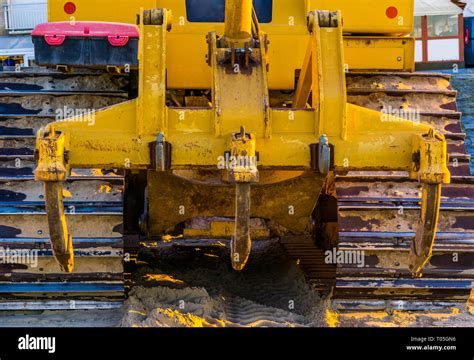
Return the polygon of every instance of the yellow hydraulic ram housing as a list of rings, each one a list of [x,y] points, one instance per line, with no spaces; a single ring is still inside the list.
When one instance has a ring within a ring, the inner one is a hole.
[[[252,219],[263,219],[271,224],[271,234],[281,236],[307,235],[311,233],[311,217],[326,178],[332,171],[410,171],[411,177],[423,183],[422,209],[417,232],[410,254],[412,273],[418,274],[431,255],[439,212],[441,183],[449,183],[445,138],[430,127],[353,105],[347,104],[343,52],[343,32],[340,12],[310,11],[308,15],[307,49],[293,100],[289,107],[271,106],[267,74],[270,64],[267,55],[272,45],[258,23],[251,1],[226,0],[225,32],[219,36],[214,30],[201,40],[208,46],[207,63],[211,70],[210,106],[206,107],[166,106],[167,36],[171,22],[170,11],[163,9],[146,11],[140,15],[139,72],[139,93],[137,98],[97,112],[93,128],[73,118],[53,123],[38,131],[36,180],[45,182],[51,242],[57,259],[65,271],[73,271],[73,249],[63,210],[61,184],[73,168],[117,168],[147,171],[146,236],[153,238],[172,232],[176,225],[201,217],[209,219],[224,218],[232,220],[233,228],[231,259],[234,269],[241,270],[245,266],[251,250]]]

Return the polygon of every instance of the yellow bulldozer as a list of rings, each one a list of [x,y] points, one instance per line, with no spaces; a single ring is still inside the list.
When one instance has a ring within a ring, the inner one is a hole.
[[[42,126],[37,127],[33,164],[26,178],[10,177],[10,183],[23,195],[21,206],[43,206],[38,214],[20,212],[27,230],[10,231],[10,243],[29,240],[32,248],[40,243],[44,253],[42,269],[12,269],[3,293],[10,304],[34,296],[53,307],[73,299],[79,303],[119,300],[123,287],[122,260],[128,261],[130,244],[177,239],[181,242],[219,239],[230,244],[230,267],[244,272],[254,240],[277,238],[300,265],[316,290],[331,294],[336,309],[384,308],[415,309],[465,303],[473,286],[473,188],[456,99],[447,75],[414,72],[414,1],[322,0],[234,0],[54,1],[49,1],[49,23],[39,25],[33,32],[37,63],[50,70],[23,76],[50,96],[47,108],[40,104],[32,110],[27,102],[11,96],[13,104],[34,112],[23,118],[44,116]],[[362,262],[343,260],[360,253]]]

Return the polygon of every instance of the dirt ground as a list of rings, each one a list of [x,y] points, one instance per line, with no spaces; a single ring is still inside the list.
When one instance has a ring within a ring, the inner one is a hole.
[[[231,269],[226,248],[201,249],[197,250],[168,248],[151,251],[143,256],[149,264],[137,271],[134,276],[135,287],[125,305],[124,316],[121,322],[121,326],[210,326],[214,327],[233,326],[325,326],[325,303],[306,283],[303,275],[276,241],[254,242],[252,253],[248,266],[243,272],[236,272]]]
[[[255,242],[250,262],[242,273],[233,272],[227,259],[228,251],[223,247],[208,249],[178,249],[174,248],[148,249],[141,254],[144,263],[133,275],[134,285],[122,309],[93,311],[55,311],[20,313],[0,313],[0,327],[26,326],[31,327],[224,327],[436,327],[474,327],[474,307],[464,311],[449,309],[441,313],[413,313],[400,311],[340,314],[330,310],[330,302],[318,296],[308,285],[302,273],[293,259],[289,258],[277,241]]]

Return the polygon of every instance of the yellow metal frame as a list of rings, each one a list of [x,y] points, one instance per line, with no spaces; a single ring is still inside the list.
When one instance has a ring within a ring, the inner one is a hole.
[[[334,12],[340,10],[344,15],[344,29],[345,33],[362,34],[409,35],[412,31],[414,19],[414,0],[408,0],[319,0],[273,0],[274,14],[272,23],[263,25],[266,32],[270,34],[275,33],[288,33],[289,26],[296,26],[300,34],[304,34],[306,29],[306,14],[315,9],[322,9]],[[192,32],[197,33],[198,28],[202,28],[202,24],[191,23],[187,21],[185,0],[103,0],[99,1],[93,0],[74,0],[76,7],[76,12],[70,15],[64,12],[65,0],[48,0],[48,18],[50,22],[75,20],[76,21],[109,21],[136,24],[136,15],[140,13],[140,9],[166,8],[172,10],[175,17],[175,25],[180,26],[179,31]],[[392,20],[386,16],[386,9],[393,6],[397,7],[398,13]],[[271,28],[272,25],[285,25],[289,25],[283,32]],[[215,24],[220,27],[212,30],[223,32],[223,24]],[[209,24],[205,24],[207,29]]]
[[[399,36],[405,36],[412,33],[414,24],[414,0],[376,0],[306,0],[308,12],[315,9],[324,9],[332,12],[341,11],[343,15],[343,29],[345,33],[356,34],[365,34]],[[387,14],[388,8],[395,8],[397,11],[396,16],[390,18]]]
[[[340,10],[343,15],[344,46],[346,69],[355,70],[392,70],[411,71],[414,67],[414,39],[407,37],[412,31],[413,23],[413,0],[400,0],[396,2],[389,0],[273,0],[273,15],[272,22],[259,25],[266,34],[271,45],[267,54],[269,63],[268,82],[270,90],[292,90],[295,86],[295,73],[301,69],[309,37],[307,29],[307,15],[310,10],[316,9],[336,11]],[[167,55],[167,86],[171,89],[211,89],[211,70],[203,60],[207,54],[208,49],[205,39],[208,33],[212,31],[222,35],[224,31],[224,23],[204,23],[188,22],[185,0],[142,0],[138,1],[122,0],[76,0],[77,10],[72,16],[63,12],[64,0],[50,0],[48,4],[49,14],[49,21],[105,21],[135,23],[139,9],[166,8],[173,11],[172,31],[168,34]],[[386,18],[386,9],[395,4],[400,14],[394,19]],[[192,77],[187,76],[188,71],[193,73]],[[361,38],[356,34],[365,34]],[[403,18],[401,25],[399,17]]]
[[[410,37],[353,36],[344,36],[344,55],[346,66],[346,70],[366,70],[411,71],[415,71],[415,39]]]
[[[449,182],[445,138],[430,126],[415,123],[347,103],[346,96],[342,14],[323,11],[311,12],[308,17],[309,39],[295,99],[300,108],[284,109],[270,109],[269,94],[268,65],[272,66],[270,55],[272,45],[268,43],[266,34],[261,31],[252,35],[255,46],[249,51],[250,42],[242,49],[245,53],[247,65],[245,71],[234,71],[235,44],[242,40],[238,36],[224,36],[220,44],[215,31],[211,31],[207,38],[212,90],[212,109],[166,107],[168,32],[171,17],[170,11],[162,9],[163,25],[140,25],[139,58],[139,98],[99,111],[96,115],[94,128],[74,118],[50,124],[39,132],[37,137],[38,165],[35,175],[36,180],[56,183],[64,180],[70,168],[99,168],[149,169],[155,172],[204,169],[216,170],[219,157],[230,151],[235,155],[258,155],[258,171],[291,170],[311,175],[315,183],[321,183],[326,173],[315,175],[311,150],[323,137],[332,145],[334,170],[410,170],[412,178],[421,180],[427,188],[423,193],[423,216],[429,219],[437,218],[439,207],[439,184]],[[250,251],[249,223],[251,214],[250,203],[250,182],[259,180],[255,173],[243,171],[231,180],[236,182],[236,226],[232,252],[239,256],[232,262],[235,269],[242,270]],[[419,237],[414,272],[418,272],[426,256],[421,249],[431,249],[437,224],[426,220]],[[171,160],[167,167],[157,167],[152,146],[163,155],[166,143],[171,145]],[[53,241],[65,245],[68,235],[65,223],[53,224],[61,237]],[[313,207],[296,222],[283,219],[300,231],[305,231],[305,222]],[[259,211],[267,212],[265,218],[272,218],[272,209],[262,209],[261,205]],[[226,0],[237,8],[243,4],[233,0]],[[62,199],[56,198],[58,209],[62,206]],[[232,34],[236,28],[228,27],[227,31]],[[189,70],[181,76],[189,76]],[[239,21],[245,22],[245,16]]]
[[[151,166],[149,144],[155,141],[157,134],[162,133],[167,141],[173,145],[171,169],[183,169],[195,167],[215,168],[217,158],[230,149],[230,135],[239,131],[240,125],[245,125],[247,131],[257,136],[256,150],[259,154],[259,165],[263,168],[306,169],[310,167],[309,145],[317,143],[320,135],[325,134],[336,148],[334,162],[335,169],[354,170],[410,170],[412,165],[413,137],[429,133],[431,126],[412,122],[346,103],[342,31],[341,26],[323,28],[316,26],[312,34],[308,52],[312,53],[317,63],[313,77],[321,80],[312,82],[312,87],[318,86],[320,90],[314,92],[316,108],[272,109],[262,104],[269,104],[265,70],[260,72],[252,86],[248,84],[250,77],[240,74],[228,76],[214,62],[213,109],[174,108],[165,106],[167,33],[166,26],[142,25],[140,45],[139,98],[99,111],[96,115],[94,128],[73,118],[51,124],[38,136],[40,155],[45,134],[60,134],[64,137],[69,156],[69,167],[105,167],[143,169]],[[224,104],[231,96],[230,91],[254,100]],[[264,64],[266,58],[265,47],[259,48]],[[437,134],[437,140],[442,141],[442,135]],[[219,56],[217,48],[212,57]],[[165,11],[165,22],[170,12]]]

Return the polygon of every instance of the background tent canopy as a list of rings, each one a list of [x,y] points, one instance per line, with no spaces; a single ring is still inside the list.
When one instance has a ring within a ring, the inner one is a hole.
[[[415,16],[422,16],[445,15],[457,15],[462,13],[462,9],[454,4],[449,0],[415,0]]]

